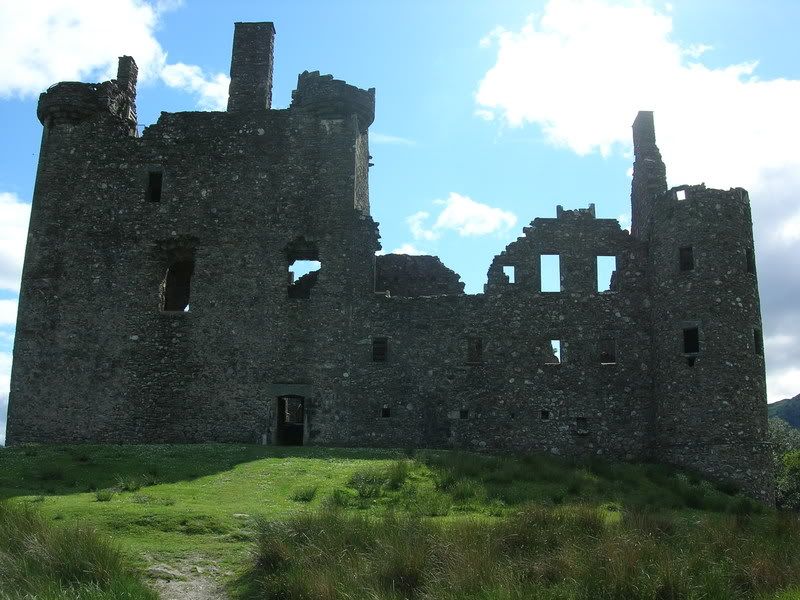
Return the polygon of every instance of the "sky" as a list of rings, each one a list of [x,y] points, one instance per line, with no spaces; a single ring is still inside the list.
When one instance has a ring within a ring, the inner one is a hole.
[[[319,70],[363,88],[376,87],[376,119],[370,130],[372,214],[380,224],[384,252],[435,254],[463,277],[468,293],[481,293],[490,261],[536,217],[555,217],[555,205],[574,208],[596,204],[597,217],[616,218],[629,227],[632,150],[629,129],[638,110],[655,110],[656,133],[670,186],[701,183],[720,188],[743,187],[750,190],[764,325],[769,401],[800,394],[800,239],[800,115],[800,38],[794,29],[800,20],[800,3],[795,0],[435,0],[276,0],[272,2],[191,0],[0,0],[0,421],[0,444],[3,440],[20,274],[41,135],[35,112],[38,93],[59,80],[103,81],[114,75],[118,55],[132,54],[140,67],[138,110],[140,127],[155,123],[161,111],[225,110],[234,21],[274,21],[276,32],[273,108],[287,108],[300,71]]]

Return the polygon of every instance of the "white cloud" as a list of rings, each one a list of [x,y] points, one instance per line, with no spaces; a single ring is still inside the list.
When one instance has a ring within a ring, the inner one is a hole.
[[[187,65],[182,62],[164,66],[161,72],[162,79],[168,86],[193,92],[199,95],[198,107],[205,110],[225,110],[227,106],[228,94],[230,79],[223,74],[207,75],[197,65]]]
[[[11,360],[12,357],[10,353],[0,352],[0,445],[5,445],[5,440],[6,418],[8,402],[8,393],[10,382]]]
[[[443,207],[430,228],[426,228],[425,223],[431,216],[427,211],[420,211],[408,217],[407,221],[414,239],[430,240],[437,240],[445,230],[456,231],[461,237],[476,236],[505,232],[516,224],[517,218],[513,213],[475,201],[469,197],[452,191],[446,200],[435,200],[434,203]]]
[[[746,187],[750,192],[753,214],[765,333],[771,335],[800,323],[800,163],[795,141],[800,137],[800,122],[796,108],[800,103],[800,80],[759,78],[757,60],[712,67],[702,61],[714,50],[701,42],[683,43],[674,38],[672,10],[664,12],[649,4],[635,0],[549,0],[540,16],[531,16],[519,30],[496,28],[481,43],[497,50],[497,60],[480,82],[476,96],[476,111],[489,111],[499,122],[512,127],[538,125],[549,142],[581,154],[630,153],[630,127],[638,110],[655,110],[657,136],[671,185],[704,182],[715,188]],[[796,356],[800,356],[800,336],[794,336],[783,350],[766,348],[770,400],[800,393]]]
[[[55,82],[67,80],[106,80],[115,76],[118,56],[131,54],[137,62],[140,82],[149,82],[161,78],[166,85],[199,95],[198,105],[202,108],[219,108],[220,87],[224,87],[226,96],[228,78],[222,74],[207,75],[198,67],[179,63],[171,65],[167,63],[167,54],[154,35],[161,13],[180,7],[180,0],[158,0],[155,4],[144,0],[41,0],[35,2],[0,2],[0,54],[3,58],[3,67],[0,71],[0,97],[28,97],[39,93]]]
[[[15,325],[17,312],[17,300],[5,299],[0,299],[0,326]]]
[[[391,254],[396,254],[419,255],[423,255],[426,253],[416,248],[412,243],[405,243],[391,251]]]
[[[21,277],[30,212],[30,204],[21,201],[14,193],[0,192],[0,290],[18,291]]]
[[[416,145],[415,141],[407,138],[384,134],[377,132],[370,132],[369,135],[370,142],[378,144],[399,145],[411,146]]]

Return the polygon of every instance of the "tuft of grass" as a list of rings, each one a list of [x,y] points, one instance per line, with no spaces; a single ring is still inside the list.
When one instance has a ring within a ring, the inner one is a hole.
[[[100,490],[95,492],[95,500],[98,502],[107,502],[111,501],[115,494],[114,490],[108,489]]]
[[[305,486],[307,487],[297,488],[292,492],[291,499],[296,502],[300,502],[307,503],[312,501],[315,497],[317,493],[317,486]]]
[[[95,530],[82,525],[56,526],[46,521],[37,513],[26,507],[13,505],[0,502],[0,567],[0,589],[4,600],[42,599],[53,600],[64,598],[79,600],[157,600],[157,595],[134,574],[121,553],[98,535]]]

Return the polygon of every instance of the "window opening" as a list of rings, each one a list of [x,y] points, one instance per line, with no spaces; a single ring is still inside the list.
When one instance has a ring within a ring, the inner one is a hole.
[[[551,416],[551,411],[546,409],[542,409],[540,412],[540,419],[543,420],[549,420]]]
[[[384,337],[376,337],[372,339],[372,362],[386,362],[388,354],[388,338]]]
[[[316,285],[321,267],[317,246],[315,242],[306,240],[303,236],[288,244],[285,250],[288,264],[288,297],[296,299],[306,299],[310,298],[312,288]]]
[[[617,360],[616,355],[616,342],[614,338],[605,338],[600,340],[599,349],[599,353],[600,363],[603,365],[616,364]]]
[[[682,201],[686,200],[686,191],[684,190],[677,190],[676,193],[676,199],[680,201]]]
[[[550,340],[548,345],[546,349],[545,364],[559,364],[562,362],[561,349],[561,340]]]
[[[477,337],[467,337],[467,364],[478,364],[482,362],[482,339]]]
[[[503,266],[503,273],[507,278],[509,284],[516,284],[516,277],[515,273],[516,271],[516,267],[512,265]]]
[[[597,291],[602,292],[611,290],[616,270],[616,256],[603,255],[601,256],[597,256]]]
[[[576,434],[582,436],[588,435],[589,431],[588,423],[588,419],[586,417],[578,416],[575,421],[576,429]]]
[[[383,405],[382,409],[381,410],[381,417],[384,418],[389,418],[390,416],[390,409],[387,405]]]
[[[762,331],[758,328],[754,328],[753,332],[754,336],[754,347],[756,355],[763,356],[764,352]]]
[[[467,409],[460,409],[459,414],[459,418],[463,420],[465,420],[469,418],[469,410]]]
[[[756,274],[756,267],[754,251],[751,247],[746,250],[746,273]]]
[[[194,267],[194,260],[181,260],[172,263],[168,268],[161,286],[161,310],[175,312],[189,312],[190,285]]]
[[[543,292],[561,292],[560,254],[544,254],[540,256],[540,276],[541,280],[540,290]]]
[[[700,349],[699,329],[696,327],[683,328],[683,351],[689,366],[694,366],[698,354]]]
[[[147,202],[160,202],[162,193],[163,173],[160,171],[150,171],[148,174],[148,179],[145,198]]]
[[[679,265],[680,271],[689,271],[694,270],[695,265],[694,261],[693,250],[693,246],[687,246],[679,248]]]

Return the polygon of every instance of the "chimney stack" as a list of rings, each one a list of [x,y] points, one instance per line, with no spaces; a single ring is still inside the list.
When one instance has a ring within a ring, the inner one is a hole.
[[[227,108],[228,112],[256,110],[265,110],[271,108],[271,101],[273,66],[273,56],[275,29],[272,22],[257,22],[253,23],[237,22],[235,27],[230,74],[231,78]]]

